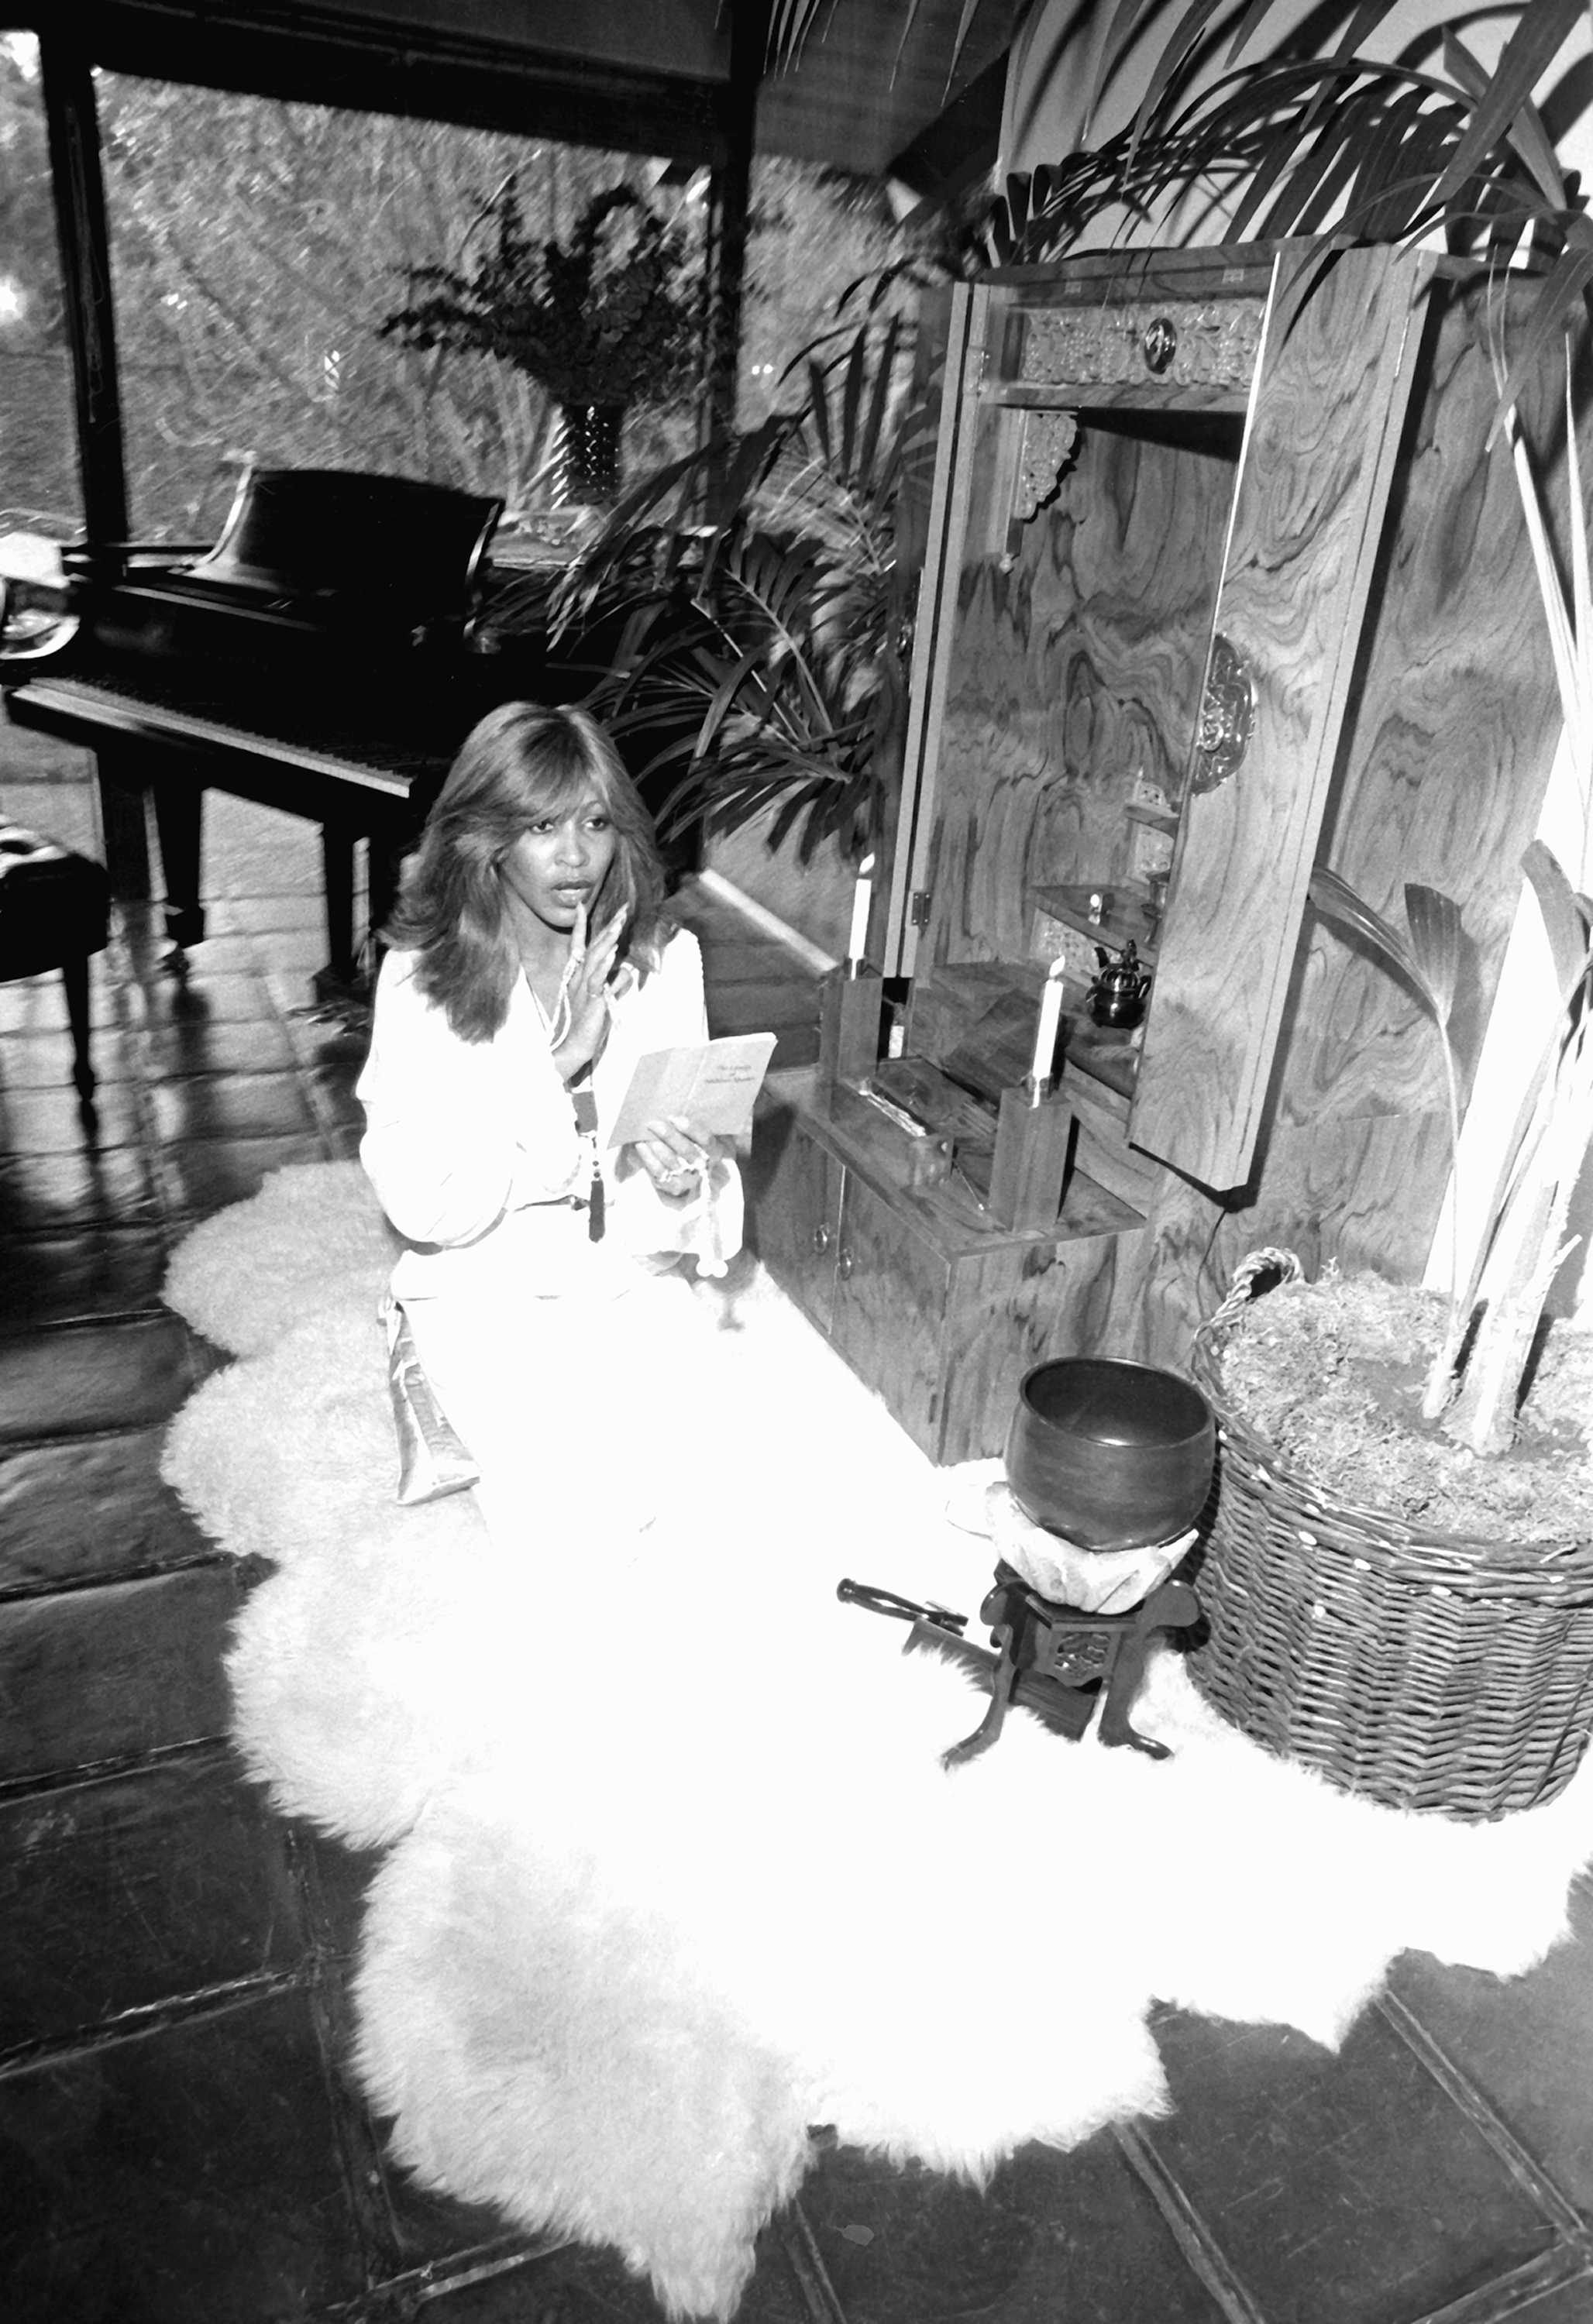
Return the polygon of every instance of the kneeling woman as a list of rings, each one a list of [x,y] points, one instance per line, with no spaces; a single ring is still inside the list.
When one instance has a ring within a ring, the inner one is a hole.
[[[685,1253],[716,1271],[740,1245],[742,1194],[733,1158],[665,1120],[619,1150],[605,1141],[637,1056],[707,1038],[701,964],[695,937],[671,922],[650,818],[603,730],[581,711],[512,703],[490,714],[468,738],[408,862],[377,987],[372,1053],[357,1088],[367,1118],[360,1157],[388,1216],[406,1241],[393,1278],[434,1395],[481,1471],[480,1501],[495,1540],[542,1553],[579,1534],[622,1535],[645,1524],[689,1452],[681,1438],[696,1419],[690,1393],[690,1297],[677,1264]]]

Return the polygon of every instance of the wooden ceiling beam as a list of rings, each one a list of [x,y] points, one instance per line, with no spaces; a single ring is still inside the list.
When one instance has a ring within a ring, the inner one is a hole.
[[[120,72],[339,107],[435,119],[722,168],[737,141],[737,111],[747,97],[731,65],[755,0],[12,0],[7,21],[71,32],[95,64]],[[1003,69],[1022,0],[837,0],[794,66],[756,87],[755,146],[866,176],[884,176],[978,99],[991,69]]]
[[[728,79],[658,71],[620,57],[492,38],[458,10],[449,22],[370,18],[337,5],[284,5],[284,0],[235,0],[201,7],[193,0],[55,0],[50,22],[68,20],[96,64],[113,71],[331,106],[432,119],[715,167],[730,147]]]

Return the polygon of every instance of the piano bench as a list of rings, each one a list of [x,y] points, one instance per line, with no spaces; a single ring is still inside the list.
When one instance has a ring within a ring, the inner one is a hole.
[[[0,820],[0,982],[60,971],[65,987],[74,1056],[73,1080],[83,1105],[90,1104],[96,1082],[89,1059],[88,961],[107,945],[108,930],[109,884],[105,867],[41,835]]]

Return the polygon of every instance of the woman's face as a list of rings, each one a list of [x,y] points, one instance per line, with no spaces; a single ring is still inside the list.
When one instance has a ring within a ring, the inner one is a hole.
[[[551,930],[569,932],[581,906],[590,912],[616,853],[616,838],[606,800],[594,788],[573,804],[551,810],[538,817],[515,841],[501,862],[500,874],[509,895]]]

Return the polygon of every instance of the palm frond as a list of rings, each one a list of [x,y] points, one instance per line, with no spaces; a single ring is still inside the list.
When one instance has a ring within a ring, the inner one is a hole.
[[[1434,990],[1410,942],[1334,872],[1322,864],[1312,871],[1308,890],[1309,899],[1321,916],[1348,929],[1383,956],[1389,966],[1394,969],[1440,1027],[1447,1022],[1447,1010],[1438,991]]]
[[[1477,101],[1466,134],[1434,190],[1434,202],[1442,207],[1508,136],[1523,106],[1530,104],[1532,91],[1585,14],[1585,0],[1528,0],[1496,65]]]
[[[1506,430],[1518,484],[1519,496],[1533,556],[1567,731],[1579,769],[1587,764],[1587,702],[1579,678],[1576,633],[1571,610],[1567,604],[1539,490],[1527,447],[1512,404],[1506,414]],[[1503,369],[1496,355],[1496,370]]]
[[[765,47],[765,69],[773,75],[798,69],[810,41],[822,41],[833,9],[846,0],[773,0]],[[978,11],[979,0],[964,0],[948,59],[948,84],[965,53],[968,40]],[[892,78],[899,71],[922,14],[922,0],[899,0],[902,14]]]
[[[827,9],[834,5],[834,0],[773,0],[766,42],[766,68],[772,74],[790,70],[800,61],[801,53]]]
[[[1545,201],[1561,208],[1568,206],[1568,192],[1564,177],[1541,115],[1529,96],[1524,97],[1505,133],[1528,169]],[[1475,102],[1480,103],[1487,94],[1490,76],[1451,25],[1442,29],[1441,48],[1447,71]]]
[[[1523,866],[1537,897],[1564,1011],[1588,974],[1590,931],[1585,910],[1559,862],[1542,841],[1534,839],[1523,855]]]
[[[894,599],[895,506],[909,464],[933,438],[905,397],[905,349],[899,322],[866,318],[837,340],[826,332],[792,374],[806,386],[801,401],[741,438],[698,449],[625,494],[560,590],[559,613],[564,630],[607,616],[619,643],[588,699],[624,742],[643,779],[667,785],[659,825],[669,836],[695,821],[718,829],[774,807],[806,857],[821,836],[868,833],[877,814],[879,738],[890,733],[905,681]],[[685,528],[678,520],[716,463],[728,487],[703,523]]]
[[[1431,994],[1440,1023],[1447,1025],[1452,1013],[1463,953],[1463,933],[1459,910],[1449,897],[1422,883],[1407,882],[1403,891],[1412,954]]]

